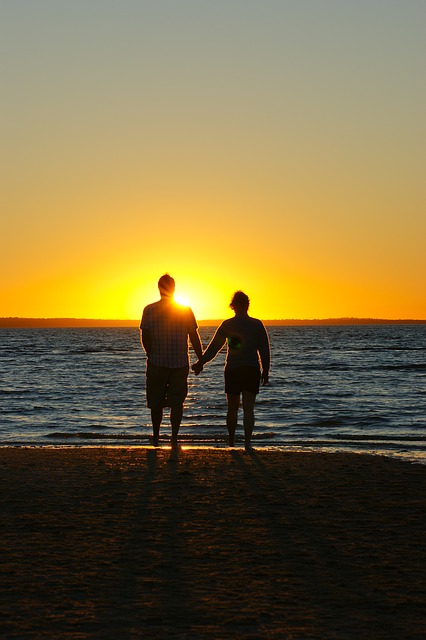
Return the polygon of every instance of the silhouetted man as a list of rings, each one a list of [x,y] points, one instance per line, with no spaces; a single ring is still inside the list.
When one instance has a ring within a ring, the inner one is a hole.
[[[249,299],[243,291],[237,291],[233,296],[230,306],[235,313],[234,317],[224,321],[218,328],[203,355],[192,367],[197,376],[200,373],[204,364],[213,359],[227,341],[227,355],[225,367],[225,390],[227,398],[227,426],[230,446],[234,446],[234,436],[237,425],[240,400],[242,396],[244,433],[246,450],[251,448],[251,439],[254,426],[254,406],[260,383],[267,384],[269,380],[270,356],[270,350],[268,334],[262,322],[248,315]]]
[[[161,299],[145,307],[140,326],[141,343],[147,355],[146,385],[147,405],[150,409],[153,429],[153,445],[158,447],[160,427],[162,420],[164,407],[170,407],[170,419],[172,430],[172,448],[177,446],[178,434],[183,414],[183,406],[188,390],[187,382],[189,369],[188,336],[198,358],[202,357],[202,346],[195,317],[191,309],[176,304],[173,298],[175,287],[175,281],[169,274],[165,274],[157,281]]]

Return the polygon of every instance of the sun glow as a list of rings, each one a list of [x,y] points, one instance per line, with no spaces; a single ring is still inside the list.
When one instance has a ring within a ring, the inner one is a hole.
[[[191,308],[197,320],[213,320],[224,319],[230,315],[229,303],[233,290],[228,283],[216,278],[207,276],[203,278],[196,279],[179,265],[174,268],[169,266],[168,271],[176,281],[176,289],[174,297],[174,301],[179,305]],[[132,273],[126,273],[115,281],[109,282],[100,293],[97,300],[99,307],[105,307],[105,312],[111,317],[134,319],[140,318],[144,307],[158,300],[160,296],[157,285],[158,279],[166,269],[159,267],[145,273],[142,280],[138,269]],[[115,305],[114,310],[107,305]]]
[[[175,295],[174,297],[174,301],[180,306],[186,307],[190,307],[192,305],[191,304],[188,298],[184,295]]]
[[[157,280],[167,271],[176,281],[176,301],[190,306],[197,321],[216,321],[233,316],[228,304],[235,290],[243,290],[250,298],[249,314],[262,320],[360,317],[421,319],[426,317],[424,239],[426,235],[423,126],[424,87],[419,81],[424,43],[424,2],[391,2],[384,21],[381,2],[328,3],[333,9],[312,14],[314,3],[273,2],[265,13],[262,3],[227,2],[227,26],[222,25],[222,3],[184,3],[188,9],[182,21],[182,3],[100,2],[72,3],[70,11],[60,11],[50,2],[0,3],[3,57],[9,71],[1,77],[8,134],[1,139],[3,152],[0,235],[0,317],[126,319],[137,325],[145,306],[159,299]],[[138,83],[139,60],[150,60]],[[344,82],[346,70],[351,69],[351,82]],[[114,86],[117,98],[107,100]]]

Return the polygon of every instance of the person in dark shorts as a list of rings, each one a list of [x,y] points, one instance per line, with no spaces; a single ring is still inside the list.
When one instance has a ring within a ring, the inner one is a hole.
[[[230,306],[235,313],[234,317],[224,321],[218,328],[203,355],[192,367],[197,376],[202,370],[204,365],[215,357],[227,342],[227,354],[225,368],[225,390],[227,398],[227,426],[230,446],[234,446],[235,434],[238,421],[238,412],[242,398],[244,432],[246,449],[251,449],[251,439],[255,422],[254,413],[255,398],[259,391],[260,383],[267,384],[269,380],[270,358],[270,348],[268,334],[262,322],[247,315],[250,302],[248,297],[243,291],[237,291],[233,296]]]
[[[190,308],[176,304],[173,297],[175,289],[175,281],[168,273],[159,278],[158,286],[160,294],[160,300],[144,308],[140,327],[141,343],[147,355],[146,385],[147,405],[151,410],[151,417],[153,429],[153,444],[158,447],[160,430],[164,407],[170,407],[170,419],[172,431],[172,448],[177,446],[178,434],[183,414],[183,406],[188,390],[187,381],[189,370],[188,336],[198,358],[202,357],[202,346],[195,317]]]

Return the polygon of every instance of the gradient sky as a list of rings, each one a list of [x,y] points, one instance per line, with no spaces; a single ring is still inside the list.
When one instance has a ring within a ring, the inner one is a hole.
[[[230,295],[239,288],[251,297],[251,314],[264,319],[341,317],[426,318],[425,96],[426,0],[0,0],[1,145],[0,316],[138,318],[144,305],[158,298],[157,280],[166,270],[176,278],[178,295],[185,296],[200,319],[228,317]]]

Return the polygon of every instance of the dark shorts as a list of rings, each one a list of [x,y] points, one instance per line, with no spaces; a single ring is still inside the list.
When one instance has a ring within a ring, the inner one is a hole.
[[[156,409],[164,407],[178,407],[184,403],[188,392],[188,382],[189,366],[178,368],[170,368],[157,366],[148,362],[146,374],[146,386],[147,406],[152,409]]]
[[[244,391],[248,391],[256,395],[259,391],[261,374],[259,368],[254,366],[240,366],[242,367],[230,368],[225,368],[225,392],[228,394],[232,394],[237,395]]]

